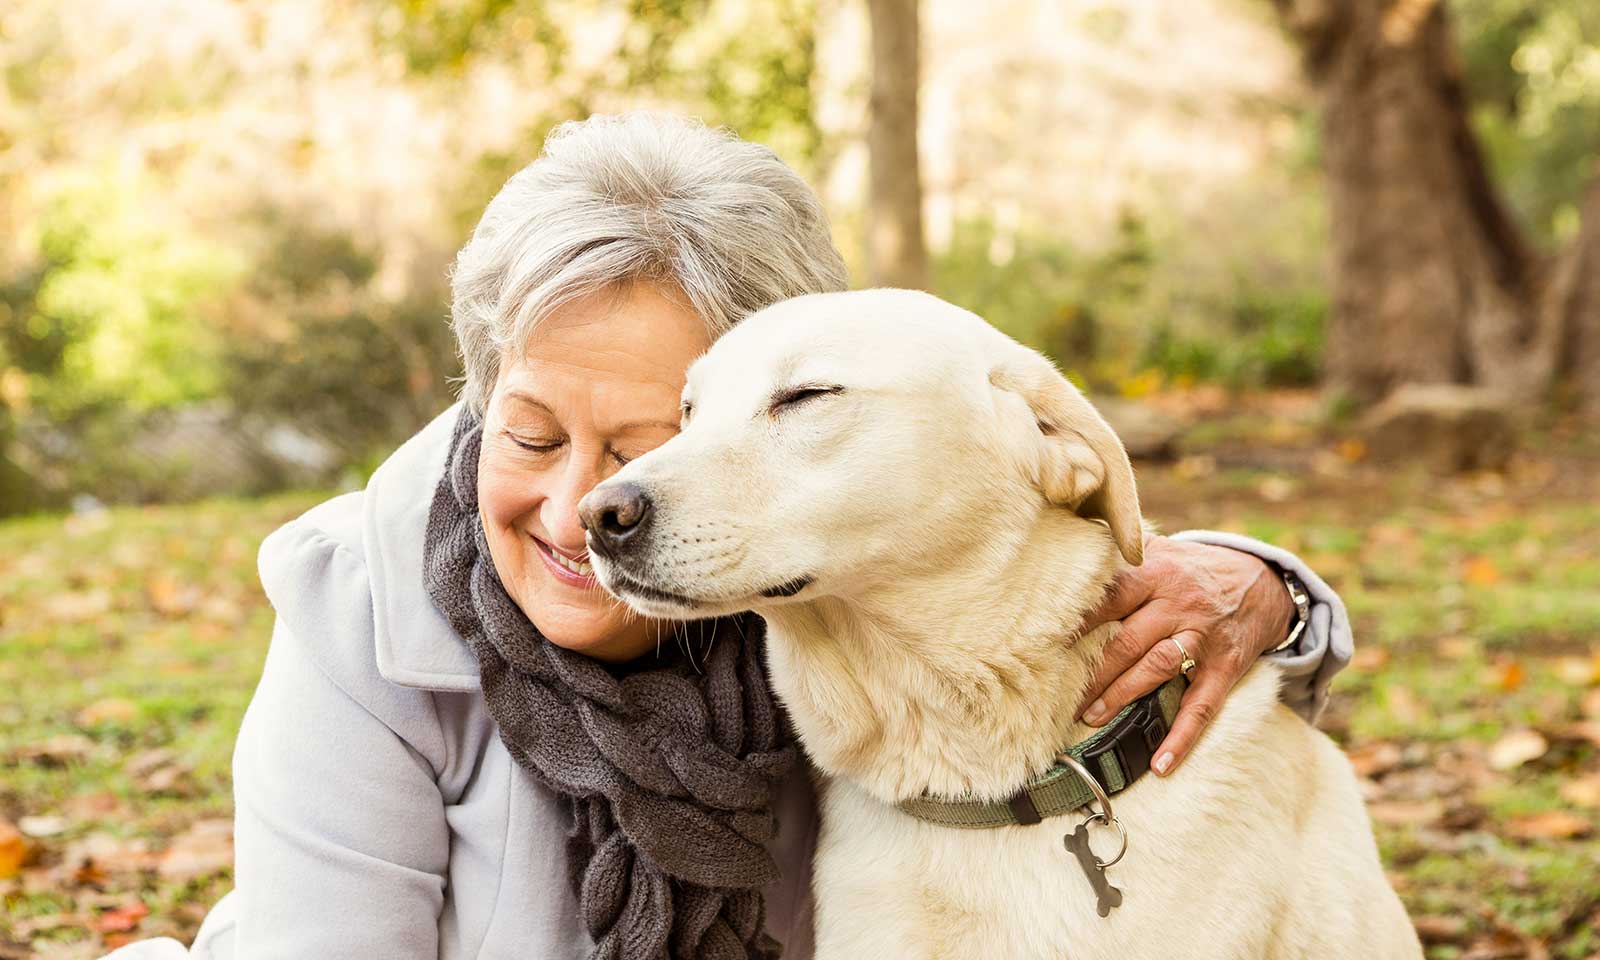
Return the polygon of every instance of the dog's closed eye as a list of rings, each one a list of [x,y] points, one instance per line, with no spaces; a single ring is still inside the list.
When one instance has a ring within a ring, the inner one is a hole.
[[[842,393],[844,388],[838,385],[824,385],[812,384],[783,388],[774,395],[769,407],[769,413],[775,415],[815,399]]]

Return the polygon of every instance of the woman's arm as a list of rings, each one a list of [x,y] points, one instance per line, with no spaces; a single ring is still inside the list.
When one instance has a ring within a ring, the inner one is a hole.
[[[1340,597],[1294,555],[1248,537],[1210,531],[1188,531],[1169,537],[1149,537],[1142,566],[1125,570],[1090,622],[1123,621],[1120,632],[1107,646],[1105,661],[1091,685],[1083,718],[1093,724],[1109,719],[1123,706],[1176,675],[1180,661],[1178,643],[1202,666],[1194,672],[1180,712],[1151,764],[1156,773],[1165,774],[1179,765],[1239,679],[1263,653],[1274,658],[1284,671],[1283,701],[1312,722],[1326,705],[1328,682],[1351,658],[1354,640]],[[1287,569],[1305,585],[1312,602],[1309,622],[1294,644],[1283,651],[1272,653],[1288,636],[1297,614],[1280,573]]]
[[[317,668],[280,624],[275,634],[260,684],[245,717],[234,756],[237,926],[234,956],[240,960],[283,957],[435,959],[449,851],[444,805],[428,764],[372,711]]]
[[[436,769],[445,762],[446,749],[430,693],[396,686],[378,675],[373,647],[370,594],[363,561],[354,550],[299,522],[275,534],[262,549],[263,582],[279,616],[260,683],[247,711],[235,750],[235,957],[239,960],[292,957],[437,960],[439,917],[444,904],[450,840]]]

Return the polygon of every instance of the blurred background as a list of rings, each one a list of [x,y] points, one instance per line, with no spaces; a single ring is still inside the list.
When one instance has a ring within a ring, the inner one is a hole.
[[[0,8],[0,932],[0,957],[89,957],[133,937],[192,935],[206,907],[229,888],[230,746],[259,671],[272,618],[253,573],[260,537],[334,491],[349,488],[452,399],[447,269],[489,198],[560,121],[639,106],[686,112],[772,146],[821,192],[857,283],[928,287],[1048,353],[1098,400],[1136,453],[1147,514],[1164,526],[1238,529],[1298,551],[1344,594],[1357,624],[1358,654],[1324,723],[1361,773],[1387,866],[1434,958],[1600,957],[1600,187],[1600,8],[1588,0],[766,0],[7,0]]]

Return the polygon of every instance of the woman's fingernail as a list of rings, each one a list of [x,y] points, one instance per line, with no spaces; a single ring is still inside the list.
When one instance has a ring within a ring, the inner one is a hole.
[[[1096,699],[1083,714],[1084,721],[1090,724],[1098,724],[1102,719],[1106,711],[1105,705],[1103,699]]]
[[[1158,774],[1165,775],[1173,764],[1174,758],[1173,753],[1169,751],[1161,754],[1156,760],[1154,765],[1155,769]]]

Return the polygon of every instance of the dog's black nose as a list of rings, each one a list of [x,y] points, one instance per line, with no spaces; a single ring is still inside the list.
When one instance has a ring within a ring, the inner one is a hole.
[[[652,503],[644,489],[633,482],[599,487],[584,497],[579,506],[579,519],[584,528],[604,552],[614,553],[622,549],[644,529],[650,516]]]

